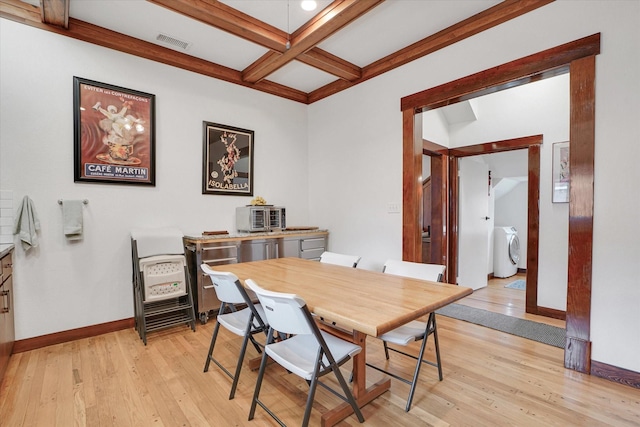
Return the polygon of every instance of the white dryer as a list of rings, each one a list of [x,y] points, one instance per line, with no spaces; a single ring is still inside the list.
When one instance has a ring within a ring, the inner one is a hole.
[[[512,276],[516,274],[518,270],[518,263],[520,259],[520,244],[517,231],[514,227],[496,227],[494,231],[494,277],[504,278]]]

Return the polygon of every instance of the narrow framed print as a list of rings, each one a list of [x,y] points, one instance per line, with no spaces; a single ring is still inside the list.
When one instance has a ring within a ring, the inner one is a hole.
[[[240,195],[253,196],[253,159],[254,131],[203,121],[203,171],[202,194]]]
[[[552,180],[553,185],[552,192],[552,203],[568,203],[569,201],[570,178],[569,159],[569,142],[553,143],[552,175],[553,173]]]
[[[74,182],[83,182],[144,185],[155,186],[155,95],[76,77],[74,79]]]

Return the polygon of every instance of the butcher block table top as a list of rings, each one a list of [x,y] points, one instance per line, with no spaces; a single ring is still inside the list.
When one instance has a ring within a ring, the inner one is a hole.
[[[268,260],[217,266],[213,269],[233,273],[243,282],[247,279],[253,279],[260,287],[272,291],[297,294],[304,299],[311,312],[324,320],[324,324],[334,325],[341,330],[353,331],[346,336],[362,347],[362,351],[353,358],[353,394],[361,407],[390,388],[390,380],[386,379],[370,387],[366,388],[366,354],[365,341],[367,335],[376,337],[400,326],[434,311],[472,293],[472,289],[449,284],[419,280],[356,268],[345,267],[297,258],[279,258]],[[322,426],[334,425],[353,411],[347,402],[322,415]]]

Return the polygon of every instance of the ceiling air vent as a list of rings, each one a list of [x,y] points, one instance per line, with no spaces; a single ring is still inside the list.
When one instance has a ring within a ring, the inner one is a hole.
[[[190,47],[192,43],[181,40],[166,34],[161,33],[157,35],[156,40],[161,42],[181,49],[186,51]]]

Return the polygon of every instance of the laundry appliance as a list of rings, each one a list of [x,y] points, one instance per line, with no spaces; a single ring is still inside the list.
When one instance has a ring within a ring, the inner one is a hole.
[[[494,277],[505,278],[515,275],[518,270],[518,263],[520,259],[520,244],[517,231],[515,227],[496,227],[494,231]]]

